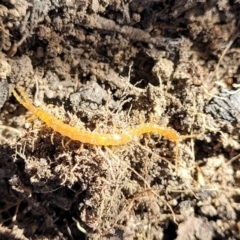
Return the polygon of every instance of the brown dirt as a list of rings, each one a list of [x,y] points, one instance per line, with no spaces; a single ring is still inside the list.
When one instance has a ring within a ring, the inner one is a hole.
[[[239,17],[240,1],[198,1],[182,0],[178,1],[138,0],[128,1],[38,0],[3,0],[0,4],[0,108],[0,239],[7,239],[157,239],[240,239],[240,183],[239,106],[240,60]],[[150,122],[175,129],[181,135],[194,135],[190,138],[183,139],[178,146],[179,155],[176,161],[176,144],[161,136],[154,134],[145,134],[132,140],[129,144],[113,147],[104,147],[78,143],[55,132],[21,106],[11,94],[11,88],[22,86],[35,105],[77,128],[104,133],[118,133],[144,122]]]

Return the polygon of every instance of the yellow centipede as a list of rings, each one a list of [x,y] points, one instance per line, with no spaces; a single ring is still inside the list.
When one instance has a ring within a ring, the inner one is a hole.
[[[150,123],[144,123],[136,126],[131,129],[125,130],[124,133],[107,134],[91,132],[85,130],[81,130],[77,128],[64,123],[60,120],[38,107],[35,107],[23,89],[19,87],[17,90],[19,94],[13,89],[13,94],[18,101],[20,103],[48,126],[52,128],[55,131],[61,134],[70,138],[70,139],[79,141],[83,143],[102,146],[116,146],[126,144],[133,140],[133,138],[141,135],[145,133],[153,133],[161,135],[168,139],[177,143],[182,139],[178,132],[171,128],[162,126],[156,124]]]

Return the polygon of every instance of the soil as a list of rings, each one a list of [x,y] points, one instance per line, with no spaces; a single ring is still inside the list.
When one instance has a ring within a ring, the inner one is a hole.
[[[192,1],[188,0],[171,1],[157,0],[88,0],[1,0],[0,7],[0,174],[0,239],[109,239],[113,240],[156,239],[240,239],[240,134],[240,112],[239,108],[240,96],[240,57],[239,1],[215,0]],[[133,136],[130,143],[117,146],[102,146],[81,143],[54,131],[51,127],[54,121],[47,125],[22,106],[11,93],[12,88],[22,87],[36,107],[76,129],[80,129],[95,133],[126,134],[137,125],[144,123],[156,124],[163,129],[165,137],[152,132],[138,137]],[[173,129],[179,133],[179,141],[172,141],[168,134]]]

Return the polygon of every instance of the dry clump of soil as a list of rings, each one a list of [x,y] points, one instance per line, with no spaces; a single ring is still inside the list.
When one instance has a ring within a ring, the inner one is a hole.
[[[219,1],[136,1],[57,1],[2,1],[0,8],[1,23],[0,94],[0,131],[0,186],[0,239],[98,239],[216,239],[239,238],[239,117],[239,92],[237,88],[239,83],[239,2]],[[35,105],[73,127],[104,133],[114,133],[123,132],[143,122],[151,122],[173,128],[181,135],[193,135],[193,137],[180,141],[178,148],[179,155],[176,161],[176,143],[155,134],[145,134],[126,145],[111,147],[92,146],[73,141],[53,131],[26,111],[11,95],[9,90],[16,85],[23,87]]]

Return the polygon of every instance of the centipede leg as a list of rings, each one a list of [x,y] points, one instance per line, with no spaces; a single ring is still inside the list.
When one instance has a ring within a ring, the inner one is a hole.
[[[65,148],[66,150],[66,148],[72,140],[70,138],[65,144],[65,146],[63,141],[62,139],[62,144],[63,148]]]
[[[80,154],[82,152],[83,148],[83,143],[80,143],[80,146],[77,151],[77,154]]]
[[[65,149],[66,149],[67,142],[65,145],[64,138],[64,136],[61,140],[61,144],[64,150]]]
[[[54,140],[53,142],[54,134],[53,132],[51,135],[50,141],[51,140],[52,145],[54,145]]]

